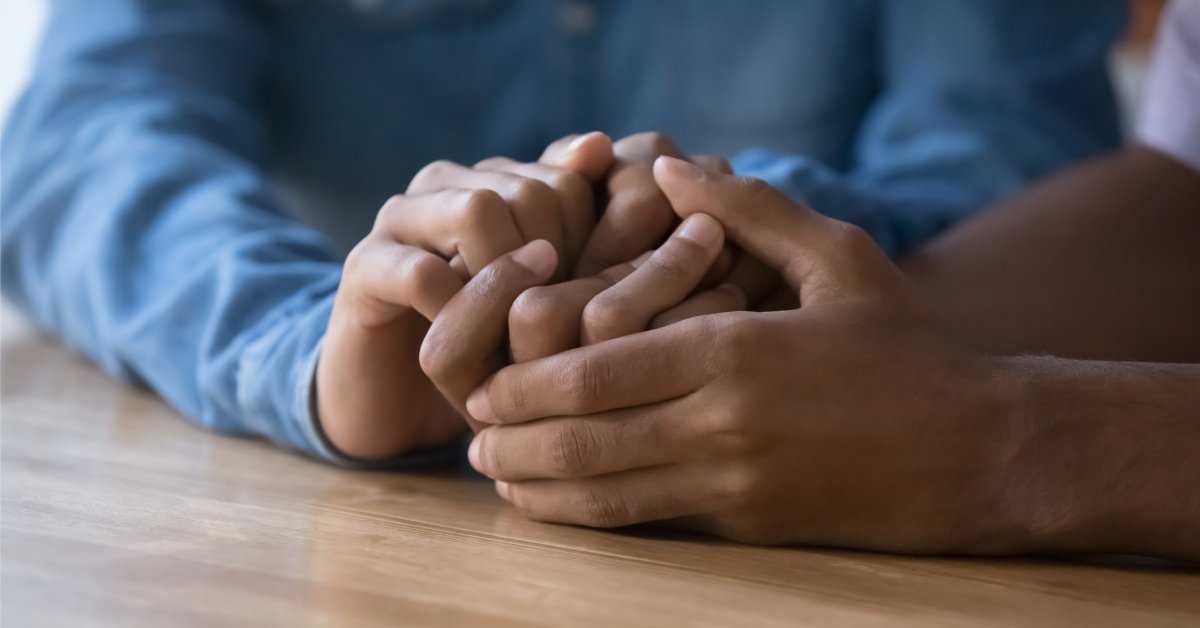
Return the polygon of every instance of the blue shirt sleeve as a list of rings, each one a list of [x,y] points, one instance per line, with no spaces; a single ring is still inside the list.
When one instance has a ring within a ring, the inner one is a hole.
[[[865,117],[849,171],[841,172],[808,157],[751,149],[732,160],[737,172],[762,178],[823,213],[864,227],[892,257],[902,256],[943,229],[1010,192],[1069,163],[1116,147],[1121,140],[1116,107],[1108,77],[1107,57],[1125,22],[1125,4],[1117,0],[971,0],[890,0],[881,4],[879,60],[881,93]]]
[[[310,383],[342,265],[319,235],[288,218],[268,188],[260,168],[266,143],[264,124],[255,104],[268,36],[243,3],[220,0],[63,0],[54,4],[33,80],[7,122],[3,146],[2,288],[5,298],[118,376],[151,386],[191,419],[220,432],[257,435],[333,460],[342,460],[324,442],[309,407]]]

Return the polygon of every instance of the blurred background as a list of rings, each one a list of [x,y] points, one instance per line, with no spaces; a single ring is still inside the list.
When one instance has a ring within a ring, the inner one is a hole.
[[[47,0],[4,0],[0,5],[0,23],[2,30],[0,41],[0,117],[4,118],[30,72],[37,42],[45,16]],[[1124,108],[1126,124],[1135,117],[1149,53],[1158,19],[1166,0],[1130,0],[1132,15],[1125,43],[1113,54],[1112,66],[1115,80]]]
[[[0,83],[0,116],[6,117],[13,100],[18,94],[30,71],[37,41],[40,33],[46,10],[46,0],[3,0],[0,4]]]

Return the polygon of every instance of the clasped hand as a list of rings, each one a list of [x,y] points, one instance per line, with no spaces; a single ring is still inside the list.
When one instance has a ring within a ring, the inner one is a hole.
[[[418,175],[407,193],[384,206],[374,233],[351,255],[317,376],[322,425],[333,442],[352,455],[376,457],[436,444],[461,432],[464,418],[477,431],[468,453],[473,467],[495,480],[498,493],[534,519],[602,527],[657,521],[750,542],[840,545],[915,552],[1014,548],[1003,490],[993,490],[1004,434],[990,422],[959,419],[990,411],[970,392],[993,385],[993,364],[934,329],[899,271],[860,229],[819,215],[759,180],[732,176],[719,160],[685,160],[659,135],[634,136],[614,145],[593,134],[552,144],[538,165],[491,159],[471,168],[437,163]],[[792,305],[780,311],[752,311],[782,282]],[[593,227],[592,185],[602,188],[607,203]],[[951,536],[928,522],[949,517],[957,523]]]

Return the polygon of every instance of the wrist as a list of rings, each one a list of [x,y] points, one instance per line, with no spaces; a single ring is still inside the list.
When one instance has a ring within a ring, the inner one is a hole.
[[[1105,380],[1100,389],[1093,387],[1095,375],[1087,364],[1047,357],[1008,357],[996,359],[995,412],[1004,427],[998,454],[995,478],[1001,518],[1007,529],[1011,552],[1105,552],[1122,545],[1120,521],[1130,520],[1129,506],[1120,499],[1119,478],[1113,475],[1116,456],[1129,436],[1121,427],[1086,408],[1118,382]]]
[[[1013,554],[1033,551],[1040,543],[1041,493],[1030,489],[1030,458],[1038,456],[1037,436],[1030,433],[1027,406],[1035,384],[1025,364],[1006,357],[982,355],[967,368],[959,368],[966,381],[962,386],[967,397],[949,400],[950,410],[960,414],[960,420],[970,424],[965,426],[978,440],[974,449],[980,471],[972,475],[977,481],[961,489],[968,513],[965,519],[974,523],[958,550],[970,554]]]

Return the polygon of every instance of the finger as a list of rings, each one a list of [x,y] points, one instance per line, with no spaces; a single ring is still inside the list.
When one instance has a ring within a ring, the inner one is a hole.
[[[465,263],[461,255],[456,255],[450,259],[449,265],[460,277],[464,282],[470,280],[471,274]]]
[[[491,190],[497,193],[508,205],[524,243],[538,239],[545,239],[555,246],[556,251],[562,252],[564,245],[563,210],[559,205],[559,197],[549,186],[540,180],[508,172],[472,169],[450,161],[443,160],[429,164],[414,177],[406,193],[410,196],[425,196],[451,189],[480,190]]]
[[[555,480],[535,480],[513,483],[497,482],[496,487],[498,494],[527,516],[540,521],[604,528],[610,528],[676,517],[698,514],[716,499],[712,478],[706,478],[697,465],[664,465],[583,479]]]
[[[650,165],[660,155],[683,158],[684,154],[681,150],[666,134],[652,131],[639,133],[627,136],[614,143],[613,148],[614,156],[618,159]]]
[[[690,160],[698,166],[708,172],[712,172],[720,174],[733,175],[733,170],[729,161],[722,157],[716,155],[704,154],[690,156]]]
[[[736,248],[732,243],[725,241],[716,259],[708,267],[698,285],[698,289],[710,289],[726,281],[737,259]]]
[[[581,135],[571,135],[556,141],[549,145],[539,160],[539,163],[568,169],[580,173],[590,182],[597,182],[606,174],[613,164],[614,155],[612,139],[603,133],[595,131]]]
[[[627,262],[661,243],[678,220],[653,178],[651,167],[655,158],[660,155],[682,156],[681,152],[668,137],[657,132],[633,134],[614,143],[613,150],[615,159],[605,185],[607,201],[595,228],[585,247],[575,271],[575,277],[589,276],[616,264]]]
[[[537,479],[563,479],[587,477],[676,462],[681,452],[703,449],[693,442],[701,438],[696,422],[690,420],[696,411],[677,399],[660,404],[579,417],[557,417],[523,424],[492,426],[480,432],[472,442],[467,457],[476,470],[492,479],[510,482]]]
[[[563,167],[538,163],[520,163],[510,159],[498,157],[479,162],[475,167],[480,170],[502,172],[540,181],[548,186],[558,197],[562,226],[564,267],[573,268],[584,245],[593,228],[596,219],[595,196],[591,184],[579,172]]]
[[[720,343],[707,341],[720,335],[722,329],[716,317],[702,317],[661,329],[619,338],[532,361],[505,367],[472,393],[467,403],[473,416],[485,423],[515,423],[553,416],[589,414],[672,399],[693,392],[712,379],[726,358],[717,348]]]
[[[653,249],[667,236],[678,219],[667,199],[653,179],[652,173],[647,164],[620,160],[614,168],[606,185],[608,201],[580,256],[575,272],[576,277],[593,275],[605,268],[632,260],[643,252]]]
[[[520,293],[549,279],[558,260],[553,249],[546,241],[536,240],[492,263],[454,295],[434,320],[422,344],[419,359],[422,368],[446,398],[469,418],[465,410],[465,400],[470,391],[502,365],[505,352],[502,346],[510,307]]]
[[[724,281],[740,288],[745,297],[747,306],[755,306],[780,287],[786,287],[779,273],[770,268],[753,256],[743,251],[739,251],[731,265],[731,269],[725,277]]]
[[[581,339],[583,346],[627,335],[645,330],[655,315],[680,303],[694,290],[722,249],[723,233],[718,222],[705,214],[694,214],[684,221],[675,234],[625,279],[596,296],[585,308],[582,316]]]
[[[632,264],[623,264],[611,268],[597,276],[546,286],[536,286],[522,293],[513,304],[509,314],[509,340],[513,362],[523,362],[560,353],[580,346],[580,320],[584,309],[593,297],[616,283],[633,271]]]
[[[824,217],[796,203],[774,187],[758,179],[711,174],[682,160],[664,157],[655,163],[656,180],[682,217],[700,212],[708,213],[721,222],[731,240],[781,274],[804,301],[855,292],[870,292],[897,280],[898,273],[870,238],[857,227]]]
[[[522,246],[524,240],[507,203],[494,191],[483,189],[467,190],[451,189],[425,196],[397,195],[388,200],[377,216],[376,229],[385,232],[398,242],[437,252],[447,259],[460,256],[471,276],[496,259]]]
[[[361,324],[373,326],[389,322],[410,309],[414,309],[429,320],[433,320],[446,304],[463,287],[463,281],[447,262],[438,256],[418,248],[387,241],[371,236],[359,244],[348,256],[344,267],[343,280],[357,305]]]
[[[712,314],[744,310],[747,306],[747,300],[743,291],[736,284],[726,283],[716,288],[696,294],[682,303],[655,316],[650,322],[649,329],[655,329],[663,327],[691,318]]]

